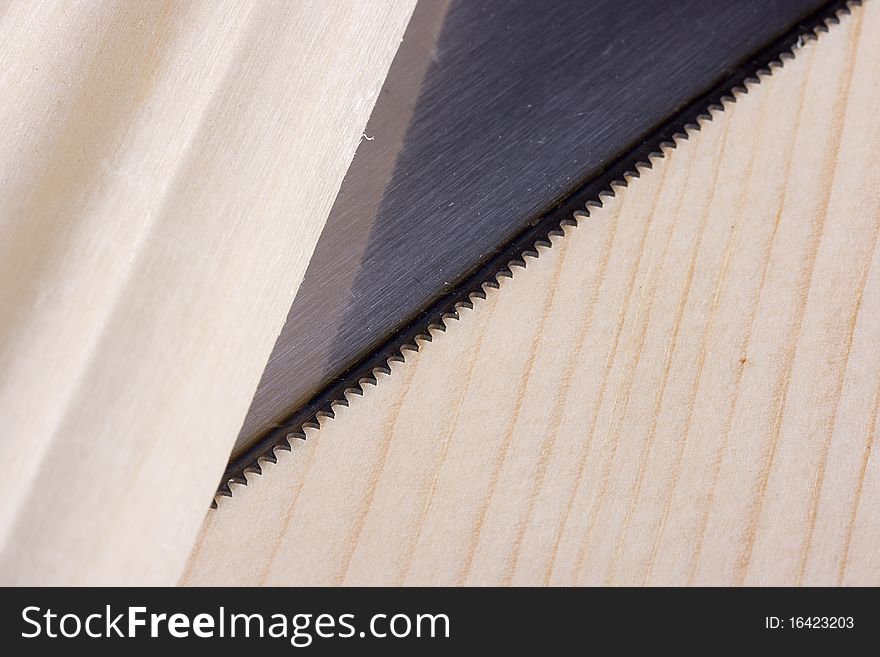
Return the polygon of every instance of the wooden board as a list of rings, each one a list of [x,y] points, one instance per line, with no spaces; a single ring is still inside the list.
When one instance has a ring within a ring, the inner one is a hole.
[[[209,514],[183,581],[187,584],[761,584],[879,584],[880,580],[880,461],[875,450],[880,384],[880,174],[875,164],[880,140],[880,3],[872,2],[799,51],[797,56],[727,107],[601,209],[595,211],[481,301],[386,377],[300,442]]]
[[[0,413],[0,457],[5,473],[0,489],[0,581],[10,584],[168,584],[178,580],[271,349],[278,334],[412,10],[414,1],[350,2],[227,1],[221,2],[12,2],[0,7],[0,126]]]

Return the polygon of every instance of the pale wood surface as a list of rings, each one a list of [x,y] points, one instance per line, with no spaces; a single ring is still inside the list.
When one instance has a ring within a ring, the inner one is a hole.
[[[880,171],[875,164],[880,141],[880,3],[870,2],[755,86],[613,199],[495,290],[394,371],[300,442],[209,514],[183,583],[202,584],[880,584],[880,463],[875,445],[880,387]]]
[[[257,384],[412,11],[413,0],[373,2],[196,1],[108,2],[13,1],[0,5],[0,269],[0,458],[5,472],[0,489],[0,578],[4,583],[169,584],[179,578]]]

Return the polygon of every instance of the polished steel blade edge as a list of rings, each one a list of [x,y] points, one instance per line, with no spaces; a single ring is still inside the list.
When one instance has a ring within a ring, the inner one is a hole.
[[[486,298],[486,288],[499,288],[500,278],[513,277],[515,267],[526,268],[528,258],[539,258],[538,247],[552,248],[551,237],[564,237],[566,228],[576,228],[579,219],[588,218],[591,208],[602,207],[604,199],[615,197],[617,187],[626,187],[632,179],[640,178],[640,169],[652,169],[652,159],[665,157],[665,151],[700,130],[700,122],[712,119],[711,111],[722,111],[740,95],[748,93],[750,84],[755,84],[794,57],[803,43],[815,39],[850,13],[851,8],[863,4],[865,0],[835,0],[790,28],[785,34],[742,62],[732,74],[651,131],[634,147],[622,154],[604,170],[584,181],[562,200],[541,212],[516,236],[487,257],[481,265],[468,274],[440,299],[411,319],[404,329],[391,336],[383,346],[366,357],[283,421],[269,430],[251,447],[228,464],[211,506],[216,509],[218,497],[233,497],[233,485],[248,485],[248,475],[261,475],[265,464],[277,463],[277,451],[290,451],[293,440],[306,440],[306,428],[320,429],[321,422],[335,417],[335,406],[349,406],[349,395],[363,395],[365,385],[378,385],[377,373],[391,374],[390,361],[405,362],[406,351],[419,352],[421,342],[432,342],[434,331],[445,332],[447,321],[460,319],[459,309],[473,307],[472,298]]]

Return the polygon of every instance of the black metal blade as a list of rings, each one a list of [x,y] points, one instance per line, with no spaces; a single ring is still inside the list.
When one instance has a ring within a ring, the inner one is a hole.
[[[334,207],[254,399],[224,480],[240,476],[250,465],[344,395],[428,326],[481,286],[575,211],[727,92],[845,4],[815,0],[649,0],[439,1],[421,0]]]

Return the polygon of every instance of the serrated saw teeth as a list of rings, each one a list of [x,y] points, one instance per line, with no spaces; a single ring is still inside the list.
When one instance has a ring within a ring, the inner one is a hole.
[[[351,369],[349,376],[335,382],[317,395],[305,408],[330,408],[332,404],[348,405],[347,394],[363,395],[363,385],[378,385],[374,371],[391,374],[390,362],[405,362],[404,350],[419,351],[421,342],[433,342],[432,330],[446,331],[445,319],[461,319],[457,308],[473,309],[472,295],[485,297],[484,289],[499,289],[502,283],[501,279],[513,277],[513,267],[526,267],[526,258],[539,258],[539,248],[554,248],[550,237],[565,238],[565,228],[577,227],[579,218],[589,218],[590,208],[601,208],[605,201],[615,196],[615,186],[627,186],[627,178],[638,178],[640,168],[653,169],[652,158],[663,158],[666,151],[699,130],[701,121],[712,120],[712,113],[722,111],[741,94],[748,94],[750,85],[756,84],[794,57],[800,45],[828,31],[828,26],[839,22],[838,15],[850,14],[850,7],[860,5],[860,0],[834,3],[812,19],[812,24],[799,24],[722,82],[673,116],[649,138],[642,141],[599,174],[584,183],[568,197],[514,238],[479,268],[391,338],[383,347],[359,365]],[[275,463],[264,455],[276,449],[291,449],[286,443],[290,436],[306,440],[305,428],[321,429],[314,410],[309,414],[297,410],[288,420],[265,434],[257,443],[229,465],[218,488],[212,508],[216,506],[216,497],[233,497],[230,483],[247,485],[245,474],[263,474],[258,461],[262,459]],[[332,410],[326,414],[329,420],[334,417]]]

